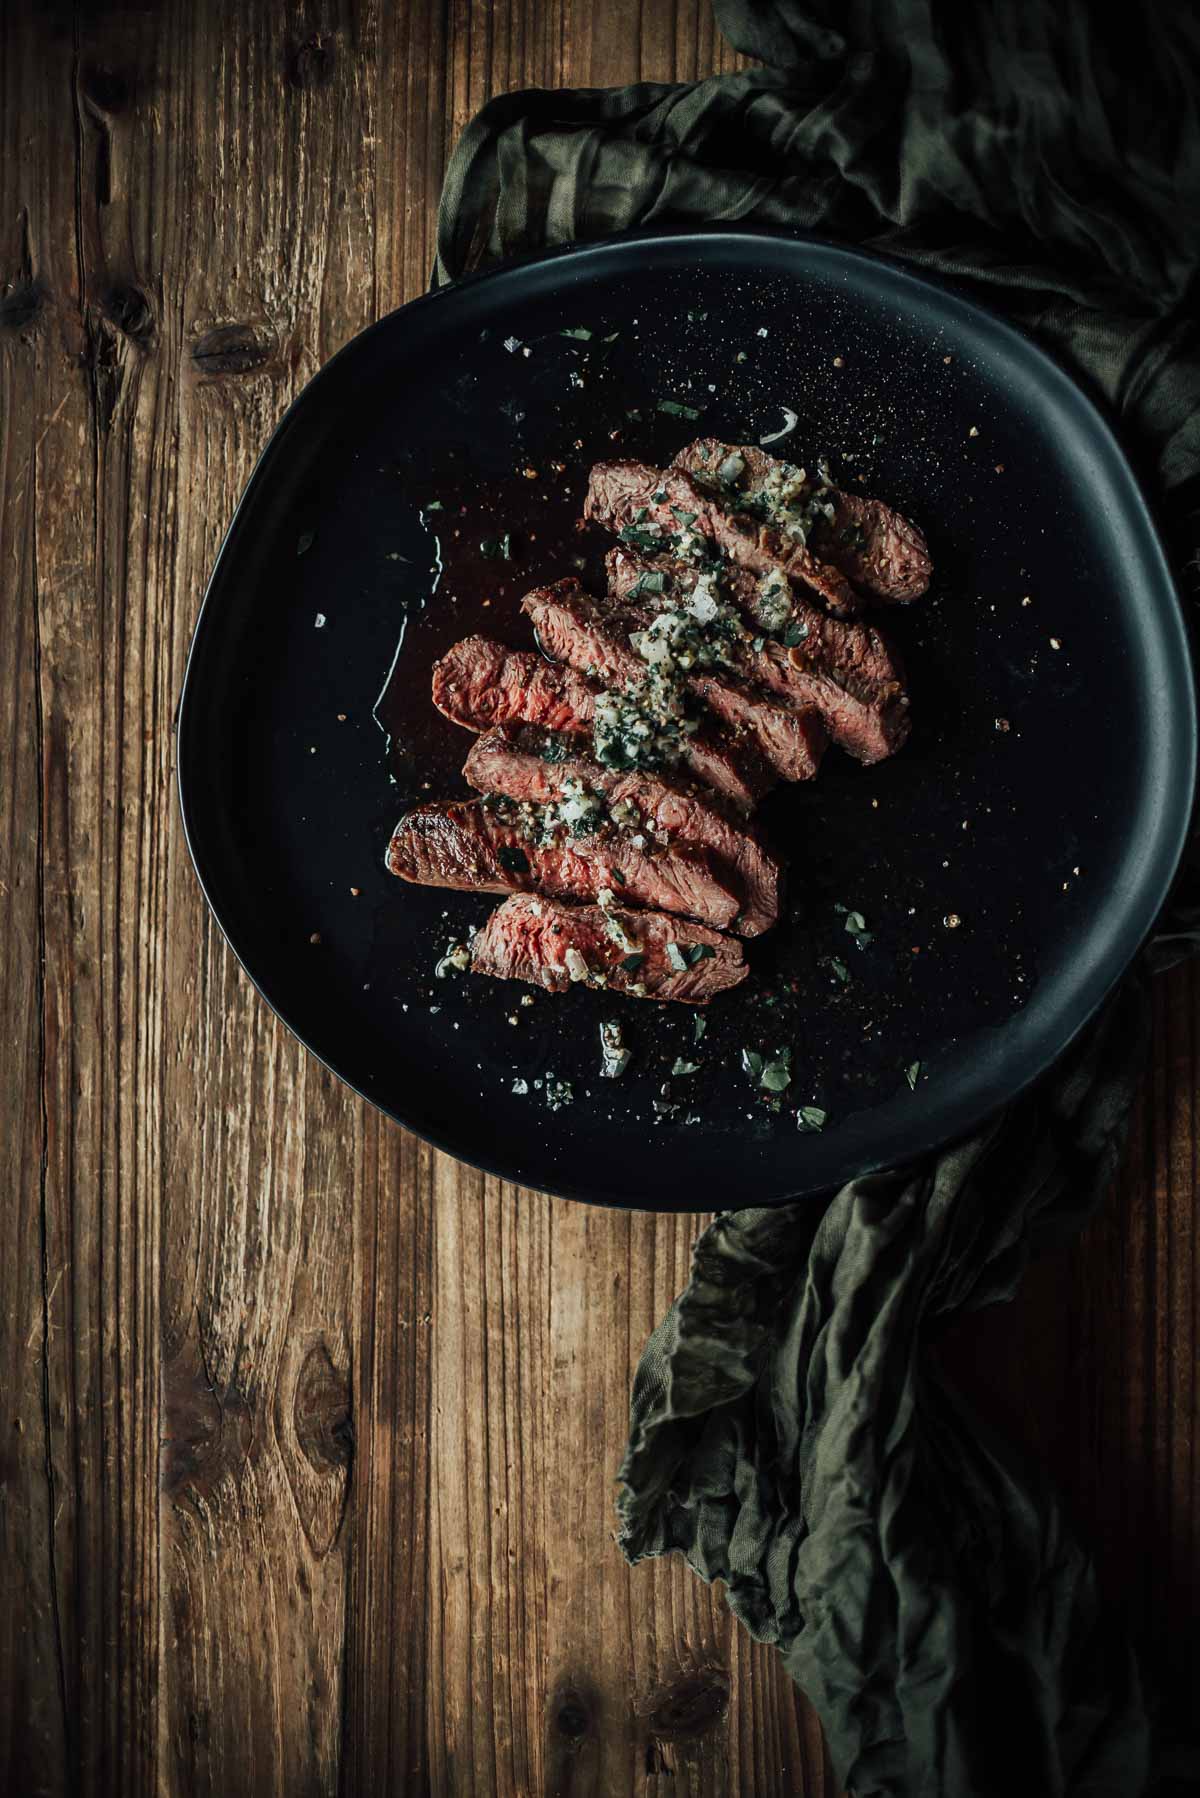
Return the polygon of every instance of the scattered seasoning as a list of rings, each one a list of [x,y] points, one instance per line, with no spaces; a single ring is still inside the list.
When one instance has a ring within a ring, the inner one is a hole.
[[[422,510],[426,512],[432,512],[441,511],[445,509],[443,502],[439,499],[428,501]]]
[[[780,406],[785,421],[781,429],[760,437],[759,444],[764,447],[777,441],[791,433],[795,428],[798,422],[798,414],[787,406]]]
[[[599,1027],[601,1051],[601,1078],[620,1079],[628,1066],[632,1057],[631,1051],[625,1046],[620,1021],[612,1020],[601,1023]]]
[[[943,922],[946,929],[956,929],[960,926],[962,921],[958,913],[951,912],[944,915]]]
[[[952,363],[953,359],[952,355],[945,355],[943,359],[944,364],[948,365]]]
[[[337,722],[343,722],[347,721],[347,714],[343,713],[337,713]]]
[[[995,465],[994,471],[998,474],[1003,474],[1005,471],[1005,466],[1002,462]]]
[[[840,983],[849,983],[850,977],[849,970],[843,962],[834,956],[824,958],[825,962]]]
[[[322,629],[327,622],[326,615],[319,611],[315,616],[314,625],[315,629]]]
[[[594,332],[585,327],[571,327],[562,329],[559,335],[581,341],[591,341]]]
[[[796,1114],[798,1129],[802,1132],[814,1132],[822,1130],[827,1122],[828,1114],[823,1108],[813,1105],[809,1105],[800,1108]]]
[[[667,414],[697,421],[701,416],[701,409],[670,399],[657,401],[657,410]]]
[[[757,336],[765,339],[768,335],[768,328],[765,326],[760,326],[757,331]]]
[[[1029,607],[1032,603],[1031,595],[1026,595],[1022,597],[1021,603],[1022,607]]]
[[[315,931],[310,934],[308,941],[312,945],[320,945],[322,940],[320,932]]]
[[[704,1036],[707,1026],[707,1019],[702,1015],[697,1015],[693,1020],[693,1040],[698,1043]]]
[[[539,472],[536,468],[530,467],[523,468],[523,476],[528,480],[535,480],[539,478]]]
[[[545,1095],[548,1109],[555,1111],[574,1102],[573,1090],[569,1082],[561,1080],[550,1074],[545,1079]]]
[[[487,538],[480,541],[480,551],[487,559],[506,560],[512,560],[512,544],[511,533],[506,532],[501,538]]]
[[[532,1007],[536,1001],[532,994],[525,994],[521,996],[520,1004],[522,1008]]]
[[[470,967],[470,950],[464,942],[452,942],[435,966],[435,977],[442,979],[448,978],[453,973],[465,972]]]
[[[973,426],[969,428],[968,436],[972,438],[978,437],[980,433],[977,426]]]
[[[739,364],[745,363],[748,359],[747,352],[743,351],[739,351],[735,358],[735,362]]]
[[[301,534],[297,541],[296,550],[297,556],[303,556],[311,547],[315,539],[315,531],[309,530]]]
[[[840,368],[844,367],[844,358],[840,356],[835,356],[833,359],[833,367],[841,369]]]
[[[704,322],[708,316],[707,310],[688,310],[687,317],[690,322]]]
[[[361,895],[361,889],[355,886],[351,886],[349,889],[351,896],[357,897]]]
[[[1057,651],[1062,648],[1062,642],[1056,637],[1051,637],[1049,640],[1051,648]]]
[[[529,1090],[528,1081],[522,1077],[518,1077],[513,1081],[511,1089],[512,1093],[518,1096],[524,1096],[528,1094]],[[510,1021],[515,1023],[515,1019]]]
[[[1007,718],[997,717],[994,721],[994,727],[997,732],[1006,733],[1010,731],[1011,727],[1010,722]]]
[[[511,336],[504,341],[503,345],[504,349],[510,353],[515,353],[521,346],[520,341],[515,336]]]
[[[906,1079],[911,1090],[915,1092],[921,1071],[921,1061],[914,1061],[905,1068]]]

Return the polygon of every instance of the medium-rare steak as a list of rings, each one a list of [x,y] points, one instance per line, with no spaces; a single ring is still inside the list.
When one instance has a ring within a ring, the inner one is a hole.
[[[541,805],[564,801],[580,810],[599,796],[609,817],[658,843],[672,842],[711,852],[723,876],[739,888],[743,906],[734,927],[745,936],[759,935],[778,921],[781,867],[751,829],[735,826],[715,805],[681,783],[639,770],[625,771],[609,769],[582,754],[580,745],[572,738],[532,727],[507,726],[484,733],[473,742],[462,772],[469,783],[479,791]]]
[[[858,587],[882,600],[910,602],[927,591],[932,565],[922,532],[882,501],[839,490],[820,475],[814,479],[793,464],[770,455],[756,446],[732,445],[710,438],[695,441],[675,457],[673,466],[687,470],[700,485],[730,505],[750,509],[789,535],[799,531],[817,558],[832,565]]]
[[[502,979],[519,979],[557,994],[578,983],[644,998],[701,1005],[744,980],[748,971],[739,943],[710,930],[649,911],[635,912],[612,906],[564,906],[543,898],[517,894],[504,902],[476,935],[472,948],[471,971]]]
[[[830,738],[862,763],[875,763],[895,752],[909,736],[910,722],[902,663],[877,630],[860,622],[834,619],[817,610],[793,589],[787,643],[724,623],[723,649],[734,671],[789,705],[818,710]],[[622,615],[648,623],[666,607],[685,605],[699,592],[701,609],[734,607],[753,618],[753,601],[762,583],[745,570],[726,567],[715,574],[705,574],[674,558],[642,556],[619,547],[609,552],[607,563],[610,591],[622,603]]]
[[[650,554],[672,554],[703,568],[726,560],[760,575],[782,570],[819,593],[834,614],[851,616],[861,608],[860,597],[838,568],[818,560],[799,539],[735,504],[715,497],[685,470],[674,465],[660,471],[640,462],[622,461],[598,464],[592,469],[583,515],[616,531],[628,546]]]
[[[675,644],[651,622],[650,629],[640,629],[638,619],[622,620],[612,608],[594,600],[576,580],[565,580],[528,593],[521,606],[533,622],[541,645],[548,654],[607,684],[638,692],[652,716],[662,719],[664,728],[675,733],[688,728],[684,721],[686,692],[695,695],[741,739],[748,739],[784,779],[795,781],[814,777],[827,739],[817,711],[782,707],[762,695],[749,692],[722,672],[721,644],[705,641],[697,619],[690,620],[686,645]]]
[[[418,807],[401,819],[388,847],[387,867],[401,878],[417,884],[476,891],[505,892],[530,890],[594,900],[605,890],[618,891],[626,901],[695,918],[718,927],[730,925],[740,909],[740,897],[723,878],[707,851],[634,842],[635,834],[615,829],[593,830],[589,820],[568,823],[558,807],[521,806],[505,800],[436,803]]]
[[[484,730],[509,721],[542,724],[551,729],[587,733],[591,731],[598,688],[569,667],[553,666],[533,651],[517,651],[483,636],[474,636],[457,643],[433,666],[432,695],[435,706],[450,720],[472,730]]]
[[[476,732],[504,723],[530,723],[589,737],[604,759],[613,757],[627,765],[640,759],[665,762],[671,749],[687,772],[740,810],[749,811],[774,782],[773,771],[753,746],[734,750],[711,733],[701,730],[668,744],[633,696],[609,692],[571,667],[550,663],[537,653],[513,650],[484,637],[469,637],[453,647],[434,667],[432,682],[433,703],[452,721]]]

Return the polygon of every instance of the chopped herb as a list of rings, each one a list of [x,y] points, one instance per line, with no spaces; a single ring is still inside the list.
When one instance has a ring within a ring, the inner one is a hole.
[[[645,959],[644,952],[635,952],[624,957],[619,965],[622,972],[631,974],[639,970]]]
[[[498,848],[497,856],[501,866],[507,871],[518,874],[528,874],[530,870],[530,864],[524,851],[515,845],[502,845]]]
[[[793,621],[787,628],[782,638],[785,647],[795,647],[810,635],[810,629],[807,623],[800,621]]]
[[[831,956],[825,958],[827,964],[840,983],[848,983],[850,979],[850,974],[845,964],[837,958]]]
[[[919,1060],[907,1065],[905,1072],[907,1081],[911,1090],[915,1091],[920,1076],[922,1064]]]
[[[708,316],[707,310],[693,309],[688,311],[687,316],[688,320],[692,322],[702,322],[706,320]]]
[[[664,590],[665,584],[665,576],[662,572],[654,571],[644,571],[638,578],[629,591],[629,597],[633,598],[643,593],[661,594]]]
[[[668,963],[674,971],[684,971],[689,964],[682,949],[678,943],[671,941],[666,944],[666,952]]]
[[[551,734],[547,738],[541,750],[541,759],[548,763],[558,764],[568,760],[569,750],[566,741],[560,736]]]
[[[757,1081],[763,1072],[763,1056],[757,1052],[743,1048],[741,1054],[742,1069]]]
[[[315,539],[315,531],[310,530],[301,534],[297,541],[296,552],[297,556],[303,556],[312,545]]]
[[[761,1072],[760,1084],[767,1091],[773,1093],[782,1093],[791,1082],[791,1049],[783,1049],[778,1052],[775,1058],[765,1064]]]
[[[668,399],[657,401],[657,410],[667,414],[693,420],[699,419],[701,415],[701,409],[676,401]]]
[[[560,334],[565,337],[582,341],[590,341],[593,335],[592,331],[585,327],[572,327],[561,330]]]
[[[694,523],[697,516],[696,512],[690,512],[672,504],[670,508],[671,512],[677,517],[684,526],[689,526]]]
[[[699,1071],[700,1063],[689,1061],[678,1057],[673,1064],[671,1070],[672,1076],[679,1077],[691,1075]]]
[[[858,948],[864,950],[872,945],[874,939],[873,934],[866,929],[866,922],[862,913],[855,911],[851,911],[846,914],[845,929],[854,938]]]
[[[640,408],[631,408],[626,411],[625,416],[629,419],[635,421],[641,421],[643,414]]]
[[[602,339],[605,344],[610,344],[616,341],[620,334],[618,330],[612,333],[607,335]]]
[[[758,636],[753,639],[752,647],[756,653],[761,653],[765,646],[766,639],[762,636]]]
[[[426,512],[440,511],[445,509],[442,501],[436,499],[426,503],[423,509]]]
[[[512,560],[513,555],[511,534],[507,532],[500,538],[489,538],[481,540],[479,548],[482,554],[489,559],[504,560]]]
[[[705,959],[712,958],[715,954],[715,950],[711,945],[699,943],[688,946],[684,952],[688,965],[695,965]]]
[[[661,504],[665,503],[667,499],[667,495],[665,489],[660,489],[651,496],[653,504]],[[645,517],[645,507],[641,512],[640,516]]]
[[[797,1111],[797,1126],[803,1132],[813,1132],[822,1130],[827,1121],[828,1115],[827,1111],[819,1107],[810,1105],[802,1107]]]
[[[694,1041],[698,1043],[704,1036],[707,1026],[707,1019],[702,1015],[697,1015],[693,1020],[693,1035]]]
[[[614,867],[610,869],[612,881],[617,885],[623,887],[627,884],[626,879],[622,872],[618,868]]]
[[[675,541],[673,537],[656,535],[649,531],[640,529],[636,523],[623,527],[618,534],[620,539],[633,547],[649,553],[661,552],[673,548]]]

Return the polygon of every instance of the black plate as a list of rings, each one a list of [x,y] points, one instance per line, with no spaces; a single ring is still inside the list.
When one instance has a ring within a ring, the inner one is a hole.
[[[628,237],[498,270],[407,306],[361,335],[319,374],[284,418],[255,471],[218,559],[192,646],[177,732],[181,796],[190,851],[221,928],[263,995],[305,1043],[366,1097],[438,1145],[515,1181],[588,1200],[655,1208],[727,1207],[812,1192],[961,1134],[1049,1065],[1097,1007],[1148,932],[1174,872],[1188,826],[1197,751],[1192,676],[1183,620],[1145,501],[1109,428],[1087,396],[1035,346],[955,292],[875,257],[810,240],[743,231]],[[831,753],[818,782],[772,799],[765,816],[794,866],[790,917],[752,951],[753,980],[712,1007],[699,1043],[692,1012],[578,991],[521,1005],[525,987],[433,973],[444,947],[486,916],[493,900],[403,887],[382,868],[388,830],[411,799],[454,789],[468,739],[431,712],[429,662],[457,635],[479,626],[526,645],[515,603],[525,587],[604,547],[572,526],[589,464],[614,453],[662,459],[699,431],[751,441],[780,428],[786,404],[799,418],[778,449],[803,461],[827,452],[841,481],[887,498],[925,527],[938,570],[928,598],[888,614],[910,667],[916,730],[896,760],[869,771]],[[773,1114],[740,1064],[743,1046],[768,1053],[792,1048],[794,1081]],[[619,1014],[636,1056],[621,1082],[598,1078],[598,1024]],[[515,559],[489,559],[478,547],[509,529]],[[860,948],[837,906],[862,914],[873,942]],[[828,1113],[823,1132],[797,1128],[800,1105]],[[380,716],[395,738],[390,747],[372,711],[395,658]],[[660,407],[662,399],[702,410],[701,422]],[[676,1058],[700,1063],[699,1072],[671,1077]]]

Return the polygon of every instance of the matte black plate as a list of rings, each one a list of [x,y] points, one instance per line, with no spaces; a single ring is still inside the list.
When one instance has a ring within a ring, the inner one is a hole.
[[[266,999],[307,1045],[367,1098],[440,1146],[515,1181],[589,1200],[652,1208],[722,1208],[813,1192],[961,1134],[1045,1069],[1092,1014],[1149,931],[1176,867],[1190,816],[1197,733],[1186,631],[1151,518],[1123,455],[1093,403],[1041,351],[959,294],[875,257],[769,233],[629,237],[496,271],[406,307],[359,336],[311,382],[260,459],[219,557],[195,634],[178,725],[179,780],[189,846],[219,925]],[[938,571],[929,597],[887,615],[909,664],[916,730],[896,760],[867,771],[832,753],[817,783],[773,797],[764,815],[794,867],[790,916],[752,951],[753,979],[713,1006],[698,1042],[693,1012],[580,991],[523,1005],[520,985],[433,974],[440,953],[496,902],[402,886],[382,868],[389,828],[412,799],[455,790],[468,738],[431,712],[429,664],[458,635],[480,626],[525,646],[519,594],[604,545],[573,527],[590,463],[612,453],[662,459],[699,432],[752,441],[782,427],[785,405],[799,420],[777,448],[802,462],[829,453],[841,482],[887,498],[926,529]],[[740,1065],[743,1046],[769,1054],[792,1048],[794,1081],[773,1113]],[[621,1082],[599,1079],[598,1023],[619,1014],[636,1056]],[[512,532],[514,560],[488,559],[479,545]],[[860,949],[838,905],[862,914],[873,941]],[[797,1128],[800,1105],[828,1112],[822,1132]],[[700,422],[657,406],[662,399],[701,410]],[[700,1068],[672,1078],[677,1057]]]

